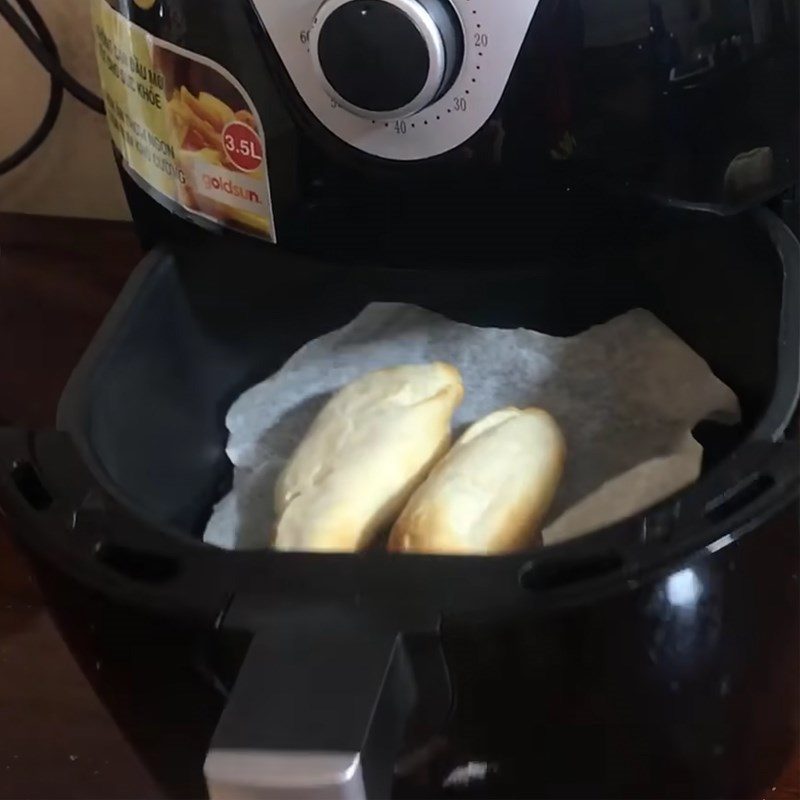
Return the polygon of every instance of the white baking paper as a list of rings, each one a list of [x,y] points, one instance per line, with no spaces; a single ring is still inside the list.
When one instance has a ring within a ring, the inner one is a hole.
[[[567,339],[531,331],[471,327],[416,306],[375,302],[348,325],[312,341],[292,356],[280,371],[243,393],[225,417],[229,435],[227,453],[234,467],[233,488],[215,507],[203,535],[206,542],[231,550],[269,547],[273,518],[272,494],[278,473],[331,393],[369,371],[392,366],[441,360],[458,366],[465,384],[465,399],[454,419],[456,431],[492,411],[508,405],[545,407],[557,420],[565,433],[568,451],[565,473],[543,534],[545,544],[566,540],[636,513],[697,479],[703,451],[690,432],[704,418],[734,424],[740,416],[735,394],[714,376],[706,362],[647,310],[637,309]]]

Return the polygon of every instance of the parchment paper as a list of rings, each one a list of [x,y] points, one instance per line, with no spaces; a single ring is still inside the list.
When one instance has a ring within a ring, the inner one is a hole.
[[[568,451],[565,473],[543,534],[545,545],[571,538],[638,512],[694,481],[699,473],[703,449],[689,433],[704,418],[734,424],[739,418],[738,400],[731,390],[714,376],[705,361],[648,311],[637,309],[567,339],[522,329],[510,330],[473,327],[411,305],[376,303],[365,308],[350,324],[306,344],[273,376],[245,391],[231,407],[225,421],[230,434],[226,453],[234,466],[233,489],[215,507],[204,532],[205,541],[228,549],[268,547],[273,520],[272,491],[279,472],[330,394],[364,373],[384,367],[441,360],[459,367],[465,384],[465,399],[454,419],[456,433],[480,417],[506,405],[545,407],[564,430]]]

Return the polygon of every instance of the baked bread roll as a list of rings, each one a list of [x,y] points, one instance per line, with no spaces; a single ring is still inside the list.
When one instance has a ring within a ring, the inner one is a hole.
[[[497,554],[517,550],[528,545],[539,528],[553,498],[562,474],[565,455],[564,439],[554,419],[542,409],[507,408],[495,412],[475,423],[464,433],[413,496],[393,527],[389,543],[390,551],[449,554]]]
[[[451,418],[464,394],[459,370],[445,362],[423,365],[401,366],[369,373],[341,389],[323,408],[279,477],[275,492],[275,506],[278,517],[274,546],[281,550],[324,551],[354,551],[365,547],[381,529],[387,527],[428,472],[451,444]]]

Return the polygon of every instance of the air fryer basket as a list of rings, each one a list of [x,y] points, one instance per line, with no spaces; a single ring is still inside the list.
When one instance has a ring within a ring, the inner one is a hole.
[[[798,397],[799,271],[797,241],[769,211],[732,219],[670,215],[647,222],[625,242],[587,239],[564,257],[557,248],[522,269],[488,268],[457,273],[373,266],[333,267],[233,238],[211,236],[153,251],[135,273],[75,372],[59,406],[59,433],[2,432],[2,506],[16,522],[23,545],[54,568],[113,601],[207,630],[258,633],[218,732],[217,749],[240,745],[251,733],[265,749],[337,749],[366,754],[368,741],[396,742],[403,726],[376,729],[376,718],[402,719],[416,697],[406,641],[395,639],[398,631],[440,631],[443,619],[471,619],[478,627],[531,614],[543,625],[557,609],[593,609],[595,637],[604,629],[606,613],[647,626],[652,604],[641,610],[641,595],[690,563],[710,588],[735,579],[714,565],[743,539],[752,551],[755,533],[797,497],[797,442],[786,434]],[[579,540],[532,553],[496,558],[406,557],[374,552],[355,556],[224,552],[198,542],[210,508],[231,484],[223,415],[240,391],[272,372],[305,341],[347,322],[372,299],[414,302],[471,324],[528,327],[558,335],[570,335],[639,305],[650,309],[700,353],[742,400],[743,423],[735,432],[706,425],[695,432],[707,449],[703,473],[697,484],[646,513]],[[351,720],[343,739],[305,738],[328,727],[283,703],[285,681],[299,683],[302,696],[326,698],[314,707],[328,721]],[[713,657],[722,660],[739,651],[728,633]],[[325,670],[297,670],[302,652]],[[264,670],[278,677],[268,686],[254,687]],[[385,786],[385,778],[364,774],[364,783]],[[350,670],[354,653],[364,662],[362,673]],[[759,560],[748,556],[748,577]],[[696,702],[706,696],[698,682]],[[691,753],[703,764],[704,750]],[[254,723],[252,709],[265,711]]]
[[[374,603],[392,605],[390,586],[402,587],[409,576],[436,575],[414,599],[423,609],[484,608],[517,602],[520,581],[553,597],[578,598],[589,585],[620,585],[628,576],[697,550],[733,512],[751,514],[793,488],[796,463],[793,441],[780,446],[798,396],[798,242],[770,211],[734,218],[667,214],[642,221],[626,240],[586,235],[565,254],[557,240],[551,253],[540,247],[528,268],[438,271],[368,265],[345,268],[304,259],[279,248],[265,249],[244,239],[195,234],[188,241],[153,251],[138,268],[73,375],[60,403],[58,424],[61,431],[29,439],[10,432],[7,460],[16,463],[6,500],[27,515],[38,511],[34,526],[46,539],[28,535],[28,544],[63,551],[62,568],[74,566],[82,580],[96,580],[102,590],[118,585],[155,608],[194,608],[215,615],[226,597],[264,590],[291,597],[349,598],[375,592]],[[232,555],[197,541],[212,505],[230,486],[231,469],[225,454],[224,413],[239,392],[272,372],[307,340],[347,322],[370,300],[405,300],[476,325],[525,326],[560,336],[575,333],[636,306],[649,308],[698,352],[741,399],[744,423],[736,430],[701,424],[696,432],[706,451],[703,477],[692,487],[640,516],[578,540],[528,554],[486,559],[435,557],[397,558],[378,551],[354,557],[262,552]],[[104,530],[65,540],[50,529],[66,515],[73,531],[81,520],[105,515]],[[446,583],[449,573],[477,581],[462,592]]]
[[[212,503],[227,489],[231,470],[225,454],[224,414],[239,392],[274,371],[306,341],[349,321],[369,301],[379,299],[414,302],[471,324],[530,328],[557,335],[573,334],[636,306],[648,308],[689,343],[736,392],[742,403],[745,422],[733,434],[702,428],[696,433],[706,446],[708,467],[745,441],[774,441],[782,436],[797,393],[797,371],[794,362],[794,263],[784,263],[764,227],[776,227],[776,221],[765,216],[769,226],[749,220],[685,219],[673,228],[657,228],[631,245],[587,242],[583,251],[564,264],[558,252],[525,270],[494,269],[453,274],[384,268],[333,269],[274,250],[268,259],[211,239],[206,247],[157,252],[137,275],[63,395],[58,426],[70,433],[101,482],[137,512],[157,525],[195,538],[200,535]]]

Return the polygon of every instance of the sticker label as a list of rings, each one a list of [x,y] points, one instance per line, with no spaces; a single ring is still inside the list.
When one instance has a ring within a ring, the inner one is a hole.
[[[211,222],[275,241],[263,130],[251,100],[237,80],[218,63],[154,37],[111,8],[107,0],[94,0],[92,10],[98,66],[111,136],[125,168],[152,197],[172,211],[198,222]]]

